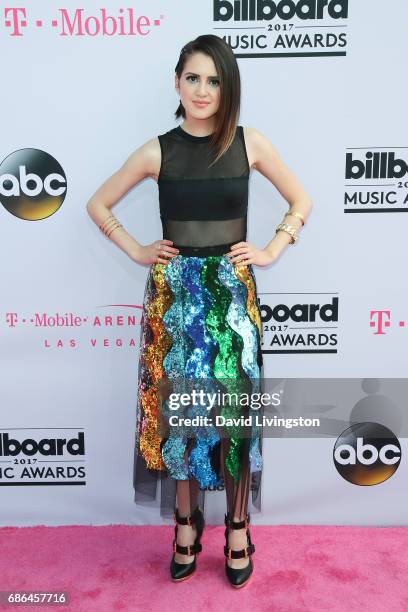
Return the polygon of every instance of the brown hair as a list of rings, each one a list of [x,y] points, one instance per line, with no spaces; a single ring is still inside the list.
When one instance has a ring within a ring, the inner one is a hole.
[[[185,45],[181,50],[179,59],[175,68],[176,75],[180,78],[187,59],[196,52],[201,52],[211,57],[215,65],[220,81],[220,99],[217,114],[218,120],[215,127],[215,131],[210,141],[210,145],[216,154],[213,164],[224,154],[231,144],[234,138],[240,109],[241,87],[239,68],[231,47],[221,38],[215,35],[209,34],[199,36]],[[184,108],[181,101],[175,113],[175,117],[186,117]]]

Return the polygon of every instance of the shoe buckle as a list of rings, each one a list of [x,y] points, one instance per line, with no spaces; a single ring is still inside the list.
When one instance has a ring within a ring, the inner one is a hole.
[[[185,554],[190,555],[191,555],[190,545],[187,545],[187,553]]]
[[[175,553],[177,552],[176,545],[176,540],[174,540],[173,543],[173,552]]]
[[[192,526],[193,524],[191,515],[187,515],[189,516],[185,517],[187,520],[187,525]],[[178,522],[177,519],[176,513],[173,514],[173,519],[176,524]],[[183,522],[182,524],[184,524]]]
[[[228,559],[231,560],[232,558],[232,550],[229,546],[228,548]]]
[[[247,547],[244,549],[245,553],[245,558],[249,557],[248,556],[248,549]]]

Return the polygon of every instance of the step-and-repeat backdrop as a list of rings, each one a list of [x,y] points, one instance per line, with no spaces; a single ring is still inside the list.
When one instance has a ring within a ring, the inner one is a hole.
[[[144,523],[162,523],[159,511],[134,504],[133,467],[141,307],[148,267],[135,263],[101,234],[86,212],[86,203],[93,193],[143,142],[176,126],[174,113],[179,101],[174,86],[174,70],[182,45],[203,33],[224,37],[236,54],[242,78],[241,125],[255,127],[269,139],[312,197],[314,208],[297,244],[286,248],[279,260],[266,268],[255,267],[263,321],[264,374],[287,396],[280,416],[318,414],[326,426],[315,434],[295,436],[289,427],[264,439],[263,506],[256,523],[404,525],[408,509],[404,385],[407,372],[408,297],[406,277],[408,210],[408,137],[406,123],[406,70],[408,5],[402,0],[202,0],[145,0],[127,3],[66,0],[61,3],[8,0],[0,8],[0,45],[3,61],[1,100],[0,178],[1,286],[0,521],[1,525]],[[161,237],[157,183],[147,178],[131,189],[112,211],[138,241],[145,245]],[[269,180],[255,170],[251,171],[248,241],[262,248],[269,242],[288,205]],[[206,507],[207,521],[217,523],[226,500],[222,489],[208,492]]]

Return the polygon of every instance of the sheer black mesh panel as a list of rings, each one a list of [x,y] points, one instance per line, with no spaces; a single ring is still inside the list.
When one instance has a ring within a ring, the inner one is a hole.
[[[230,249],[231,245],[240,241],[245,240],[246,232],[246,216],[241,218],[221,221],[201,221],[197,220],[187,221],[183,221],[168,219],[162,219],[163,229],[163,238],[172,240],[177,247],[183,247],[183,254],[187,254],[187,250],[192,255],[197,254],[201,255],[222,254]],[[221,254],[217,251],[221,249]]]
[[[214,155],[208,144],[210,136],[199,137],[191,135],[179,126],[159,137],[162,156],[161,168],[158,181],[159,189],[160,214],[163,228],[163,238],[170,239],[183,255],[194,255],[198,256],[219,255],[226,253],[234,243],[246,240],[249,167],[242,126],[237,126],[235,137],[229,149],[213,166],[208,167]]]
[[[164,179],[185,177],[189,179],[202,178],[208,179],[215,178],[247,177],[249,173],[249,166],[245,147],[243,130],[242,126],[237,126],[235,137],[230,147],[222,157],[212,166],[208,169],[207,165],[212,159],[212,154],[208,145],[211,136],[200,137],[191,135],[179,126],[159,136],[162,152],[162,163],[159,177],[159,181]]]

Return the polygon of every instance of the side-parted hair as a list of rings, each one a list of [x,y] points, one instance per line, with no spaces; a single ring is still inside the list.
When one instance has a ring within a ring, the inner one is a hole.
[[[180,80],[187,58],[197,52],[201,52],[209,56],[213,59],[219,79],[220,95],[219,107],[217,113],[217,121],[214,133],[210,141],[210,146],[215,152],[215,158],[211,165],[215,163],[225,152],[229,147],[234,139],[240,110],[241,84],[239,68],[231,47],[221,38],[215,35],[209,34],[199,36],[185,45],[181,50],[179,59],[175,68],[175,72]],[[181,101],[175,113],[175,118],[186,117],[184,106]]]

